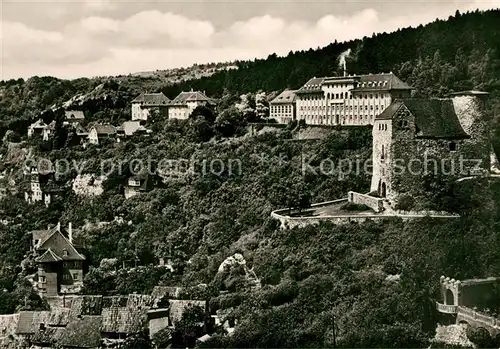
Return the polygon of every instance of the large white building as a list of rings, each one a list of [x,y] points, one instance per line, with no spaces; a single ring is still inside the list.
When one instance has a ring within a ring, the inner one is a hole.
[[[132,101],[132,120],[147,120],[151,110],[159,110],[166,109],[170,101],[163,93],[142,93]]]
[[[296,96],[295,91],[289,90],[285,90],[270,102],[270,118],[275,119],[278,123],[283,124],[287,124],[292,121],[296,119]]]
[[[376,116],[381,113],[397,98],[405,98],[410,97],[412,88],[401,80],[391,72],[391,73],[330,77],[312,78],[296,92],[296,120],[305,120],[306,124],[319,125],[372,125]]]
[[[169,119],[187,119],[196,107],[200,106],[204,106],[208,105],[213,104],[213,101],[209,98],[202,92],[198,91],[192,91],[190,92],[181,92],[169,105],[168,113]]]

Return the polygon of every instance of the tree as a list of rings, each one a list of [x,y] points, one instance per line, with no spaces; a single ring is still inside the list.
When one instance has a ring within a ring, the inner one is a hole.
[[[198,105],[192,112],[188,118],[193,119],[204,118],[208,123],[213,124],[216,118],[216,114],[215,113],[210,107],[203,105]]]

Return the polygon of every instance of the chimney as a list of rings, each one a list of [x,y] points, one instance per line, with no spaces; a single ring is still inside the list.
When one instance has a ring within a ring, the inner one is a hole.
[[[59,231],[60,231],[61,226],[59,221],[56,228],[58,232]]]
[[[347,75],[347,73],[346,62],[344,58],[343,67],[343,76],[346,77]]]
[[[73,223],[69,222],[68,227],[68,239],[71,244],[73,243],[73,239],[72,224]]]

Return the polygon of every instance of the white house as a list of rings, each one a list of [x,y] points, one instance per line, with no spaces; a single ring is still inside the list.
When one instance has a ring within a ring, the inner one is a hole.
[[[76,111],[68,110],[70,111],[65,111],[65,119],[64,123],[66,124],[79,123],[83,121],[85,119],[83,111]]]
[[[132,101],[132,120],[147,120],[150,113],[152,109],[159,110],[166,110],[170,101],[163,93],[142,93]]]
[[[114,136],[116,133],[116,129],[114,126],[110,125],[105,125],[97,124],[99,125],[94,125],[90,130],[88,136],[88,140],[90,144],[99,144],[99,140],[104,138],[108,138]]]
[[[169,119],[187,119],[196,107],[201,106],[205,106],[213,104],[213,101],[209,98],[202,92],[198,91],[193,91],[189,92],[181,92],[169,105],[168,113]]]
[[[47,127],[47,124],[42,121],[44,120],[40,119],[35,122],[28,127],[28,137],[30,138],[36,135],[41,135],[43,134],[43,130]]]

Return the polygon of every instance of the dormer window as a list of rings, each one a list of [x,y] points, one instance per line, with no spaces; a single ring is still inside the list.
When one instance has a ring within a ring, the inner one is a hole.
[[[449,145],[449,149],[452,153],[453,152],[457,150],[457,144],[454,142],[450,142]]]
[[[69,255],[67,250],[65,248],[62,252],[63,256],[67,257]]]

